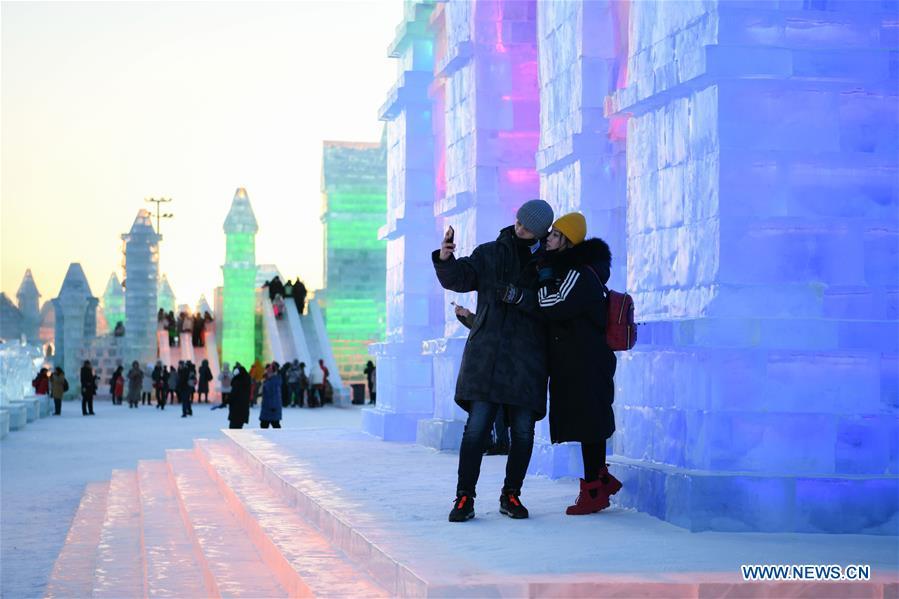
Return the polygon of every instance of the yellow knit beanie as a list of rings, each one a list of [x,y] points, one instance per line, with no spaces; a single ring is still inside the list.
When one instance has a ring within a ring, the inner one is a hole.
[[[553,223],[552,227],[562,233],[573,245],[577,245],[584,241],[586,234],[586,221],[584,216],[579,213],[569,213],[560,217]]]

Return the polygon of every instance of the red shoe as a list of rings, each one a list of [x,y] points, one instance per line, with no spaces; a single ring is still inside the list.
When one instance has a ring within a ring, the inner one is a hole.
[[[608,471],[608,464],[599,470],[599,479],[601,482],[605,476],[609,482],[603,483],[602,490],[609,496],[616,494],[623,486],[621,482]]]
[[[584,515],[598,512],[610,506],[609,496],[606,495],[603,483],[599,480],[587,483],[584,479],[580,479],[580,491],[575,503],[566,509],[566,515]],[[591,497],[590,491],[594,491],[596,497]]]

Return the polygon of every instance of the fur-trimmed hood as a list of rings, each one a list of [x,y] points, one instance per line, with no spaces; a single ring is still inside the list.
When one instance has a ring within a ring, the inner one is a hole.
[[[601,239],[594,237],[561,252],[557,251],[547,251],[547,255],[555,269],[560,270],[591,265],[600,275],[604,283],[608,281],[611,265],[611,252],[607,243]]]

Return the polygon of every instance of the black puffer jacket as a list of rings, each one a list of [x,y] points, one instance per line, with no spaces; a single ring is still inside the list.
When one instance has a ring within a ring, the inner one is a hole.
[[[446,289],[458,292],[478,291],[476,313],[463,354],[456,386],[455,402],[467,411],[471,401],[484,401],[506,405],[527,406],[535,413],[535,420],[545,418],[548,368],[546,350],[546,326],[539,314],[536,299],[536,262],[527,248],[515,237],[514,228],[510,226],[501,231],[497,240],[479,245],[469,257],[439,261],[439,249],[431,255],[439,282]],[[507,304],[497,299],[496,289],[507,284],[514,284],[523,289],[523,297],[518,304]]]
[[[615,430],[613,409],[616,358],[605,342],[606,312],[607,307],[604,286],[610,275],[611,255],[608,245],[600,239],[594,238],[561,252],[546,252],[553,273],[551,279],[541,281],[538,297],[541,313],[549,320],[550,414],[550,432],[553,443],[572,441],[596,443],[609,438]]]

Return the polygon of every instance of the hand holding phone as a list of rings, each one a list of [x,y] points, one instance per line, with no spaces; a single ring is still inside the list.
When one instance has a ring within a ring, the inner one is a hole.
[[[454,238],[454,230],[452,226],[449,226],[442,242],[439,255],[441,261],[446,261],[451,257],[455,249]]]

